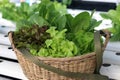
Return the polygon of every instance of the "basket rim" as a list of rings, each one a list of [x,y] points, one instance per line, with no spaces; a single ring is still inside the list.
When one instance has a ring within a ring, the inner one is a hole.
[[[93,53],[88,53],[83,55],[71,57],[59,58],[46,57],[38,57],[38,59],[46,61],[45,60],[49,61],[47,60],[51,61],[54,60],[59,61],[57,60],[62,61],[69,61],[73,60],[71,61],[75,60],[79,60],[77,59],[82,60],[83,60],[87,58],[87,59],[92,57],[95,56],[95,52],[91,52]]]
[[[74,57],[65,57],[65,58],[42,57],[42,56],[35,56],[35,57],[37,57],[39,60],[43,60],[43,61],[71,61],[71,60],[73,61],[73,60],[78,60],[79,59],[79,60],[83,60],[86,59],[87,60],[88,58],[92,58],[93,56],[96,56],[96,53],[95,52],[92,52],[92,53],[87,53],[88,54],[80,55],[80,56],[74,56]],[[17,48],[14,48],[14,50],[20,53],[23,54],[23,53],[20,52]],[[34,56],[34,55],[33,56]]]

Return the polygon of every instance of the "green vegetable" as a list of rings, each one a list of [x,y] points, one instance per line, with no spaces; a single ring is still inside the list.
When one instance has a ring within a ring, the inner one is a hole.
[[[39,15],[45,19],[50,25],[50,26],[54,26],[57,27],[58,30],[61,30],[65,28],[66,20],[65,14],[67,13],[67,10],[65,5],[62,5],[62,4],[55,1],[56,2],[52,2],[48,0],[44,0],[46,1],[41,2],[38,8],[39,8]]]
[[[20,4],[22,5],[20,6],[15,6],[15,4],[14,3],[10,3],[8,0],[7,4],[10,6],[3,6],[0,8],[0,10],[3,14],[3,18],[5,18],[13,21],[16,22],[16,31],[20,31],[18,30],[24,27],[30,27],[35,24],[41,26],[47,25],[52,26],[56,26],[58,30],[61,30],[65,28],[66,20],[65,14],[67,13],[66,5],[64,5],[60,3],[59,3],[56,1],[52,2],[49,0],[42,0],[41,3],[37,4],[33,4],[32,6],[29,6],[29,4],[24,2]],[[1,1],[3,2],[5,1]],[[6,2],[4,4],[2,3],[4,5]]]
[[[30,51],[31,53],[34,52],[33,54],[40,56],[49,57],[71,57],[76,56],[78,52],[77,49],[76,45],[71,41],[67,40],[65,37],[65,35],[66,29],[64,29],[61,31],[55,30],[55,27],[49,27],[51,28],[46,31],[46,32],[50,34],[51,39],[47,39],[45,42],[45,44],[42,48],[41,47],[39,51],[35,53],[34,50],[35,49],[31,49]]]
[[[38,11],[36,10],[38,6],[38,4],[34,4],[31,6],[28,5],[30,4],[23,2],[22,1],[21,6],[15,6],[15,3],[11,3],[7,0],[2,0],[1,3],[0,8],[0,12],[2,12],[3,18],[10,20],[16,23],[17,27],[16,28],[17,31],[22,28],[24,27],[22,26],[26,27],[29,27],[33,25],[34,24],[30,24],[32,23],[28,21],[29,17],[30,17]]]
[[[16,26],[17,28],[15,32],[14,33],[14,37],[13,37],[16,47],[19,48],[23,47],[27,49],[34,55],[48,57],[71,57],[80,55],[92,52],[94,51],[94,43],[93,41],[94,37],[93,32],[94,34],[94,28],[100,24],[102,22],[92,18],[94,11],[91,14],[87,12],[86,11],[79,14],[74,17],[70,14],[67,13],[67,10],[66,5],[61,4],[56,1],[52,2],[49,0],[42,0],[41,3],[30,6],[26,3],[21,3],[21,6],[18,7],[16,6],[12,8],[9,8],[14,10],[16,11],[11,12],[11,18],[5,17],[6,19],[10,19],[13,21],[15,21],[17,25]],[[14,13],[16,16],[17,14],[16,19],[12,19],[14,17]],[[7,12],[7,10],[4,6],[3,9],[4,10],[5,8]],[[8,13],[4,14],[5,15]]]
[[[23,28],[18,31],[20,32],[14,32],[14,37],[13,35],[14,43],[15,44],[17,48],[25,47],[26,49],[26,47],[31,48],[38,50],[39,47],[43,47],[41,46],[44,44],[45,40],[50,38],[50,36],[47,32],[46,34],[47,26],[44,26],[40,27],[37,25],[33,25],[32,27],[28,28]]]
[[[68,5],[70,5],[72,2],[72,0],[62,0],[62,3]]]
[[[120,41],[120,36],[119,38],[120,34],[120,5],[117,5],[116,9],[115,10],[111,9],[106,13],[101,13],[101,15],[104,19],[108,19],[112,21],[112,28],[108,29],[113,33],[113,35],[110,40],[113,41]]]
[[[67,34],[67,39],[72,40],[77,46],[79,50],[78,51],[82,54],[83,54],[94,51],[94,39],[93,41],[94,37],[94,33],[93,35],[94,31],[94,29],[96,26],[100,26],[98,25],[103,21],[97,21],[97,20],[92,18],[92,16],[94,12],[93,11],[91,15],[87,12],[83,12],[79,14],[74,17],[73,18],[70,14],[66,14],[67,21],[66,24],[66,28],[68,29]]]
[[[4,18],[11,20],[16,20],[17,14],[15,12],[14,14],[10,12],[14,12],[15,11],[15,7],[16,7],[14,3],[10,3],[9,0],[0,0],[0,12],[2,12],[3,19]],[[14,17],[11,16],[15,15],[14,16]]]

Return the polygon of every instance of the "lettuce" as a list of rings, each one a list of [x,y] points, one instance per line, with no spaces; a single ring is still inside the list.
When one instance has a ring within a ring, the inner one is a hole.
[[[111,9],[106,13],[102,13],[100,14],[104,19],[108,19],[112,21],[112,28],[108,29],[113,33],[113,35],[110,40],[113,41],[120,41],[120,36],[119,38],[120,34],[120,5],[117,5],[117,6],[115,10]]]

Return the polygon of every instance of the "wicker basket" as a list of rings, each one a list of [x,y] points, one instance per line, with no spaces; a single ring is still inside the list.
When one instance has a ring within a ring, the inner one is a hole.
[[[66,71],[74,72],[89,73],[93,73],[95,69],[96,65],[96,55],[93,51],[93,53],[91,53],[80,56],[69,58],[50,58],[38,57],[38,59],[49,65],[50,65],[63,70]],[[81,79],[73,78],[71,78],[59,75],[56,73],[54,73],[45,69],[42,68],[30,61],[22,55],[22,53],[16,48],[15,47],[13,42],[12,33],[9,33],[9,37],[10,41],[12,44],[12,46],[15,52],[19,62],[22,68],[24,73],[29,80],[87,80],[82,78]]]

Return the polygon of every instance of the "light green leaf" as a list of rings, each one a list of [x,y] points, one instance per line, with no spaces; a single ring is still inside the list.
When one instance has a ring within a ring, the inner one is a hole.
[[[45,41],[47,47],[48,47],[54,42],[50,39],[49,39]]]
[[[38,15],[40,14],[35,14],[31,16],[28,20],[29,21],[33,24],[36,24],[40,26],[47,25],[48,25],[48,22],[42,17]]]

